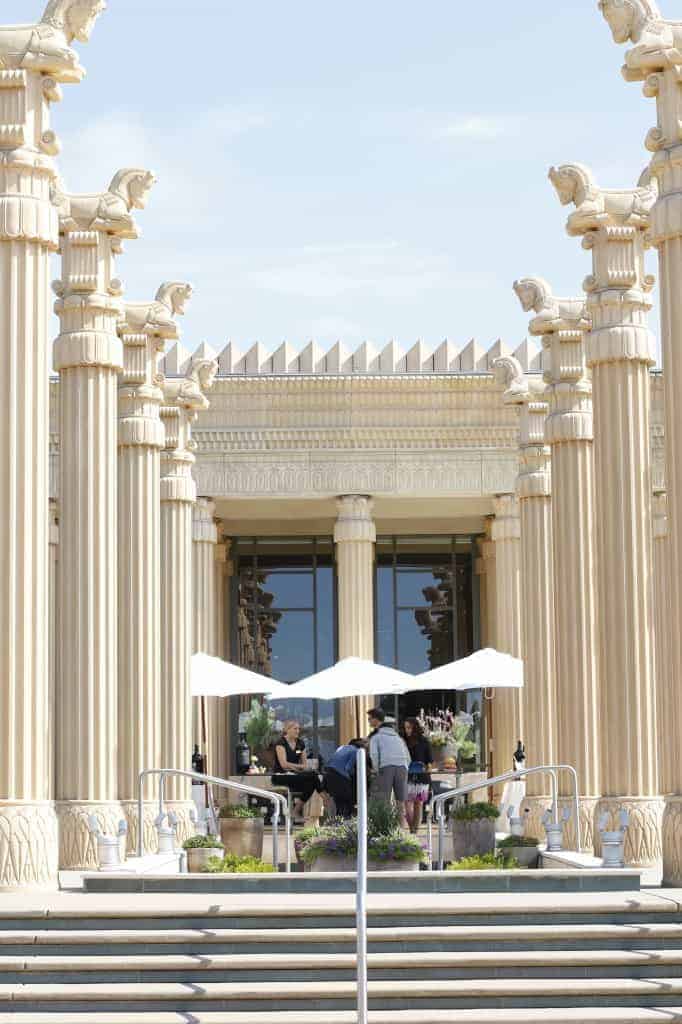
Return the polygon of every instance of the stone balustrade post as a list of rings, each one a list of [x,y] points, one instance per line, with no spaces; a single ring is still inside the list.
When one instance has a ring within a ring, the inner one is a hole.
[[[336,549],[338,597],[338,631],[339,659],[354,657],[374,661],[374,550],[376,539],[376,529],[373,517],[373,502],[371,497],[362,495],[347,495],[337,498],[337,518],[334,531]],[[340,717],[339,729],[341,743],[354,737],[366,735],[368,727],[366,713],[371,705],[369,698],[351,698],[338,702]]]
[[[492,538],[495,544],[496,620],[496,649],[518,658],[522,657],[521,580],[521,558],[519,504],[515,494],[503,494],[494,499],[495,518],[492,527]],[[519,741],[525,737],[520,691],[508,689],[497,689],[493,704],[494,732],[495,772],[499,774],[513,768],[513,755]]]
[[[504,403],[517,407],[519,412],[519,475],[517,481],[521,531],[521,602],[522,647],[525,667],[524,687],[520,695],[528,766],[554,763],[556,752],[556,697],[554,623],[554,584],[551,509],[551,454],[543,436],[548,408],[544,382],[525,374],[514,357],[503,357],[494,364],[495,377],[505,386]],[[526,818],[526,834],[533,836],[542,836],[542,818],[550,799],[549,777],[531,774],[526,781],[526,797],[523,807]]]
[[[160,561],[160,455],[165,438],[160,412],[163,395],[159,361],[166,343],[180,336],[174,317],[182,314],[192,290],[189,284],[170,282],[162,284],[152,302],[125,302],[118,330],[123,348],[123,369],[118,388],[118,650],[119,674],[118,709],[119,736],[118,791],[128,824],[128,849],[137,850],[138,810],[137,801],[139,772],[145,769],[161,767],[160,720],[161,716]],[[158,779],[150,779],[144,787],[143,849],[155,853],[158,841],[154,821],[159,809],[154,797],[158,789]]]
[[[663,804],[659,795],[654,672],[654,629],[651,533],[650,372],[654,343],[646,322],[654,279],[645,272],[644,239],[657,189],[648,187],[620,191],[599,189],[589,169],[579,164],[566,164],[549,172],[562,204],[575,203],[577,209],[568,217],[567,233],[582,238],[583,248],[592,253],[592,273],[585,279],[586,309],[593,325],[586,337],[586,361],[593,374],[596,555],[599,615],[601,716],[605,731],[602,753],[602,795],[596,814],[609,813],[612,828],[617,828],[621,810],[630,814],[625,841],[626,863],[646,867],[660,860]],[[581,196],[590,195],[590,210],[582,202]]]
[[[552,480],[552,541],[554,561],[554,611],[557,720],[556,753],[559,762],[574,766],[579,778],[581,825],[584,848],[593,846],[593,817],[600,790],[600,715],[598,678],[594,538],[594,483],[592,395],[585,359],[584,335],[590,326],[583,300],[555,298],[545,280],[525,277],[513,285],[524,311],[536,313],[529,326],[530,335],[542,337],[549,415],[545,423],[545,439],[551,450]],[[572,791],[570,778],[562,773],[559,792],[568,799]],[[567,842],[575,844],[575,831],[567,829]]]
[[[51,200],[59,142],[49,123],[49,105],[61,98],[60,83],[79,83],[85,73],[71,44],[75,38],[86,43],[103,4],[97,0],[77,4],[64,2],[57,13],[49,3],[39,25],[0,26],[0,325],[0,353],[4,370],[0,382],[0,565],[0,629],[4,640],[0,652],[0,717],[4,735],[0,750],[0,887],[55,883],[58,859],[58,832],[52,796],[51,739],[52,723],[49,717],[48,614],[48,451],[49,369],[48,336],[50,254],[58,249],[58,216]]]
[[[186,379],[165,381],[161,418],[165,429],[165,446],[161,454],[161,756],[163,767],[190,770],[192,750],[192,713],[190,689],[190,668],[192,645],[192,513],[196,498],[196,487],[191,473],[195,459],[190,429],[199,412],[209,407],[205,394],[212,387],[218,364],[213,360],[200,359],[193,362]],[[178,777],[169,777],[166,786],[167,803],[178,816],[178,836],[184,839],[193,832],[189,815],[192,807],[189,781]]]
[[[679,456],[682,445],[682,409],[679,398],[682,376],[682,206],[682,25],[663,18],[650,0],[631,0],[626,7],[614,0],[602,0],[600,7],[617,43],[633,43],[626,53],[623,74],[626,80],[642,82],[645,97],[656,99],[657,123],[647,134],[644,145],[652,155],[648,171],[640,180],[641,187],[657,189],[657,197],[650,214],[650,224],[647,241],[658,249],[661,314],[660,320],[665,402],[665,445],[667,484],[670,582],[667,627],[670,638],[669,659],[669,682],[676,705],[675,713],[659,722],[659,740],[664,747],[679,740],[678,733],[664,734],[682,720],[682,502],[682,469]],[[682,759],[676,757],[671,792],[666,795],[663,823],[663,875],[669,885],[682,885]],[[596,202],[604,204],[605,196],[598,196]]]
[[[117,643],[117,399],[118,375],[122,367],[122,348],[116,327],[122,313],[122,285],[115,275],[115,256],[122,251],[122,239],[135,239],[138,233],[130,211],[144,208],[147,193],[155,179],[150,172],[129,168],[118,172],[103,194],[70,195],[59,190],[53,195],[60,217],[62,278],[53,284],[61,330],[54,346],[54,367],[59,372],[61,553],[64,570],[60,575],[60,689],[57,699],[57,809],[60,825],[60,866],[64,868],[94,868],[97,864],[96,844],[88,826],[89,815],[96,815],[104,832],[115,834],[123,812],[118,799],[117,760],[118,674]]]

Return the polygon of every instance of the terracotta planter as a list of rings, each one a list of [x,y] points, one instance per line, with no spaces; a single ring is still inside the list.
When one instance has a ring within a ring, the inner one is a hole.
[[[211,857],[218,857],[222,859],[225,850],[221,847],[208,848],[204,847],[202,848],[191,848],[186,850],[188,871],[190,873],[198,873],[204,871]]]
[[[495,848],[495,819],[486,818],[469,821],[453,819],[452,824],[453,850],[453,860],[459,860],[465,857],[493,853]]]
[[[263,853],[264,829],[264,820],[260,818],[221,818],[219,822],[220,828],[221,841],[228,852],[238,856],[250,856],[262,859]]]

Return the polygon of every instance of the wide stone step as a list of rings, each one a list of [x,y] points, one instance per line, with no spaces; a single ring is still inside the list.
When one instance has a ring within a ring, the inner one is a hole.
[[[177,1013],[194,1013],[197,1007],[217,1011],[303,1011],[325,1013],[324,1022],[328,1020],[327,1011],[354,1009],[357,988],[352,980],[327,982],[183,983],[120,983],[24,985],[0,985],[0,1005],[5,1010],[42,1012],[54,1009],[63,1012],[120,1012],[124,1008],[139,1011],[172,1010]],[[373,1010],[492,1009],[579,1007],[672,1007],[682,1005],[682,978],[665,977],[646,979],[619,978],[543,979],[498,979],[430,981],[370,981],[369,986],[369,1005]]]
[[[549,1024],[617,1024],[680,1024],[682,1020],[682,1006],[661,1008],[602,1007],[586,1009],[553,1009],[550,1016],[546,1010],[523,1009],[463,1010],[369,1011],[369,1024]],[[72,1013],[0,1013],[0,1024],[188,1024],[187,1014],[171,1012],[97,1013],[79,1013],[75,1019]],[[328,1011],[321,1022],[318,1012],[204,1012],[199,1010],[192,1013],[192,1024],[357,1024],[357,1017],[354,1011]]]
[[[0,951],[26,956],[53,955],[58,951],[74,955],[172,953],[174,945],[183,953],[228,953],[241,954],[253,947],[264,953],[286,953],[294,949],[299,953],[332,952],[352,952],[355,947],[355,928],[283,928],[274,933],[260,928],[169,928],[165,921],[160,930],[117,928],[112,930],[102,929],[63,930],[38,928],[0,931]],[[368,948],[372,951],[470,951],[473,945],[485,944],[485,950],[575,949],[582,950],[606,948],[672,948],[682,941],[682,924],[656,922],[648,924],[590,924],[564,925],[559,932],[555,925],[422,926],[368,929]]]
[[[200,954],[65,956],[0,956],[0,982],[32,984],[69,983],[88,983],[92,981],[136,982],[169,980],[187,982],[240,982],[288,980],[355,980],[356,958],[354,954],[301,954],[295,951],[287,954]],[[417,980],[537,977],[547,978],[680,976],[682,972],[682,949],[667,950],[631,950],[490,952],[486,951],[448,952],[369,953],[368,960],[369,978],[377,980],[403,980],[409,977]]]

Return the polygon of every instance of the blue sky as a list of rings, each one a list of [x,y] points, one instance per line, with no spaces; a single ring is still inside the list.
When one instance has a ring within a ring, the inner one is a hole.
[[[566,215],[546,177],[549,164],[574,160],[590,164],[604,187],[632,187],[647,160],[642,139],[655,120],[654,104],[619,76],[624,51],[614,44],[593,0],[464,3],[451,0],[348,0],[333,4],[310,0],[194,0],[111,0],[88,46],[79,48],[89,75],[81,85],[68,87],[52,118],[62,141],[61,172],[70,191],[103,189],[120,165],[150,166],[160,179],[139,219],[144,237],[128,244],[118,266],[130,299],[151,297],[162,278],[190,279],[197,290],[185,317],[183,342],[191,350],[204,340],[220,350],[229,339],[244,350],[256,340],[273,349],[285,339],[298,349],[312,338],[327,346],[339,339],[352,349],[366,339],[379,347],[393,338],[406,348],[419,338],[434,346],[446,337],[462,346],[473,336],[485,347],[499,337],[514,347],[524,338],[527,320],[510,288],[515,277],[540,273],[562,294],[579,294],[590,256],[563,231]],[[28,21],[42,11],[42,0],[3,0],[3,22]]]

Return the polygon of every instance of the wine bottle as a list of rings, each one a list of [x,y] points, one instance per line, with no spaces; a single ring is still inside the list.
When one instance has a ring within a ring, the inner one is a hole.
[[[246,774],[251,765],[251,751],[244,733],[240,733],[239,742],[236,751],[236,766],[238,774]]]

